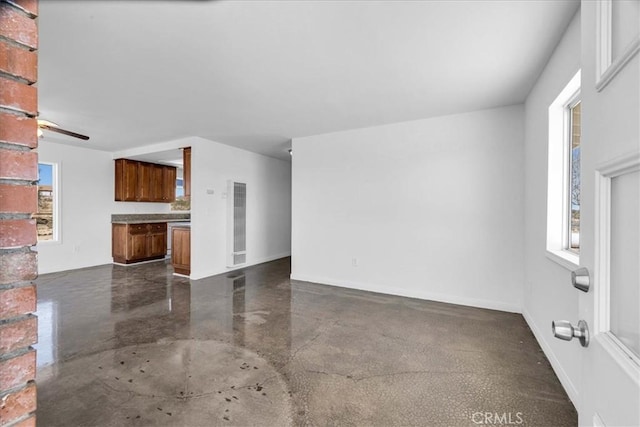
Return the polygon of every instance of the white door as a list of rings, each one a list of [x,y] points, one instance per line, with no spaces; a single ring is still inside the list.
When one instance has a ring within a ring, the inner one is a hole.
[[[582,60],[583,64],[582,95],[582,182],[580,264],[591,272],[591,287],[587,293],[580,292],[580,317],[586,321],[590,330],[590,344],[583,350],[579,416],[579,425],[640,426],[640,53],[640,0],[599,0],[582,2],[583,36]]]

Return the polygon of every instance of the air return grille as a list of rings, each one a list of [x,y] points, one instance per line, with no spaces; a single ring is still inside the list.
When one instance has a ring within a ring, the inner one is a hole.
[[[228,190],[227,194],[228,208],[228,257],[227,266],[232,267],[246,263],[246,184],[232,181],[228,181]]]

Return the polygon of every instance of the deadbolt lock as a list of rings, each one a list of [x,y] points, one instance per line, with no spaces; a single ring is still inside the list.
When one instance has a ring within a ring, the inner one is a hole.
[[[571,273],[571,277],[572,285],[576,288],[584,292],[588,292],[590,288],[590,279],[589,272],[587,268],[581,267]]]

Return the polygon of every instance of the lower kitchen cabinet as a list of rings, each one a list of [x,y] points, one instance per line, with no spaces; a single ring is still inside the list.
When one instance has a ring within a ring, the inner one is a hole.
[[[174,226],[172,229],[172,245],[171,256],[172,264],[175,273],[190,276],[190,226]]]
[[[167,252],[167,222],[162,223],[115,224],[112,224],[112,254],[114,262],[126,264],[156,259],[164,258]]]

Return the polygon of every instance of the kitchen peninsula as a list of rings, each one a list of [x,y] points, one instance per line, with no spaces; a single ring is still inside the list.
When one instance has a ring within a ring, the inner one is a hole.
[[[165,214],[112,214],[112,255],[114,263],[121,264],[129,264],[160,259],[164,259],[167,253],[167,223],[178,222],[184,225],[185,221],[190,221],[190,213],[167,213]]]
[[[186,276],[190,276],[190,245],[191,229],[190,224],[181,223],[172,227],[171,236],[172,244],[171,259],[175,274]]]

